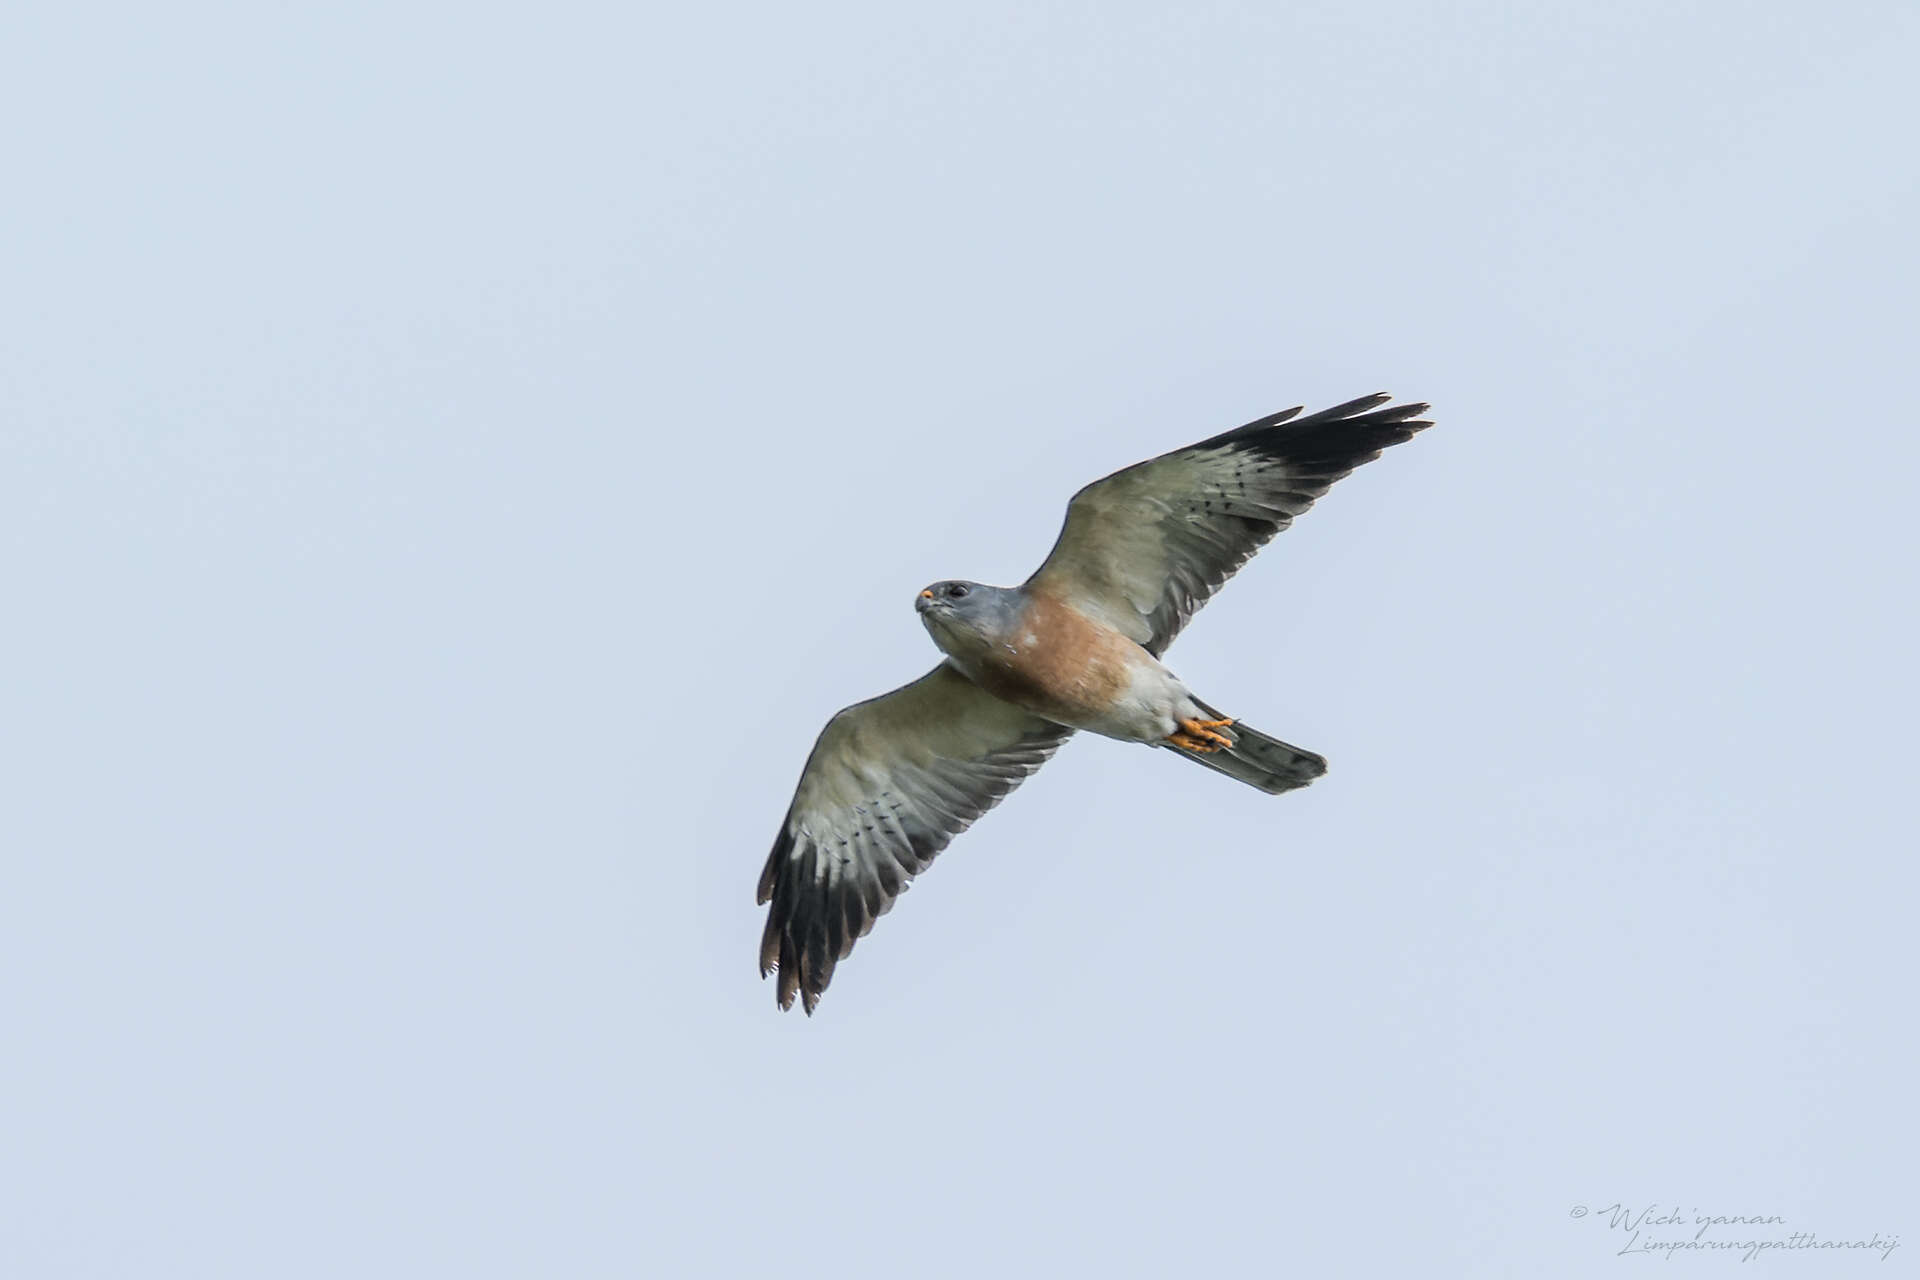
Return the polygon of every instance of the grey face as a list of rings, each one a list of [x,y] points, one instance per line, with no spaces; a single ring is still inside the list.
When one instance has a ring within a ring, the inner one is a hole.
[[[919,593],[916,608],[923,623],[941,649],[956,656],[964,656],[967,651],[991,645],[1008,629],[1019,605],[1019,593],[1015,590],[960,580],[948,580],[932,584]]]

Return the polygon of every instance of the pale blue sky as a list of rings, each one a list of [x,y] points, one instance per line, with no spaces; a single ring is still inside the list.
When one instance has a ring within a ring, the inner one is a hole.
[[[1302,1275],[1611,1276],[1640,1265],[1599,1211],[1617,1202],[1780,1217],[1829,1239],[1906,1233],[1881,1275],[1920,1257],[1914,1162],[1914,485],[1920,19],[1910,4],[657,6],[554,5],[26,6],[1,21],[0,528],[8,588],[0,920],[0,1270],[17,1277]],[[1020,580],[1046,551],[1069,493],[1103,472],[1295,402],[1317,407],[1379,389],[1433,402],[1437,427],[1342,484],[1203,612],[1170,657],[1209,701],[1332,759],[1314,788],[1274,799],[1136,747],[1083,738],[951,849],[841,968],[816,1018],[778,1014],[756,970],[755,878],[812,738],[831,711],[920,674],[935,657],[910,604],[929,579]],[[1806,1253],[1765,1263],[1795,1277],[1867,1274],[1870,1258]]]

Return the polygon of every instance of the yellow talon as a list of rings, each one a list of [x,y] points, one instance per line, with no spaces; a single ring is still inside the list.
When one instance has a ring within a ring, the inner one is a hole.
[[[1168,741],[1181,748],[1200,753],[1209,753],[1234,746],[1234,739],[1216,731],[1236,723],[1232,718],[1213,720],[1181,720],[1177,731],[1168,737]]]

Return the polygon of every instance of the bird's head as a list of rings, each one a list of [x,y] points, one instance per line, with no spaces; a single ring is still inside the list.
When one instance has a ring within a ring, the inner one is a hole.
[[[916,611],[938,646],[948,653],[963,657],[966,650],[990,646],[1005,632],[1018,605],[1018,591],[961,580],[947,580],[932,584],[921,591],[916,599]]]

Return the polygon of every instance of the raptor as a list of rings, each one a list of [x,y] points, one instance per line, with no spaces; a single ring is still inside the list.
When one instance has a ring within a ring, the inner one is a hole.
[[[1306,785],[1326,771],[1324,758],[1252,729],[1203,701],[1161,662],[1165,651],[1194,612],[1260,548],[1352,470],[1428,426],[1425,404],[1393,405],[1380,393],[1301,418],[1300,407],[1283,411],[1114,473],[1083,488],[1070,501],[1063,529],[1043,565],[1018,588],[947,579],[920,590],[915,608],[944,660],[920,680],[836,713],[813,748],[759,881],[757,900],[769,908],[759,953],[762,975],[777,973],[776,1000],[784,1010],[798,997],[810,1015],[842,958],[947,844],[1045,762],[1077,730],[1162,749],[1274,795]]]

